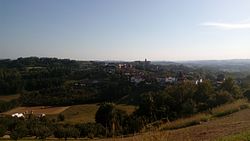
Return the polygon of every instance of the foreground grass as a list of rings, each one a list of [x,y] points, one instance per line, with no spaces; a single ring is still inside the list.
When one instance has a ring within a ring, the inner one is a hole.
[[[158,128],[162,128],[171,125],[172,127],[163,131],[155,130],[135,135],[135,136],[131,135],[130,137],[121,137],[102,139],[94,139],[100,141],[179,141],[186,140],[184,141],[199,140],[213,140],[218,139],[215,141],[238,140],[244,140],[242,141],[248,140],[250,132],[244,132],[246,131],[250,131],[250,109],[246,109],[249,105],[246,100],[239,100],[230,104],[226,104],[216,108],[210,110],[210,112],[198,114],[191,117],[180,119],[172,122],[160,124]],[[34,138],[25,138],[21,140],[34,140]],[[198,120],[200,125],[193,126]],[[59,140],[54,138],[48,138],[48,140]],[[85,138],[83,138],[76,140],[89,140]],[[189,128],[183,128],[189,126]],[[74,140],[73,138],[68,140]],[[83,106],[82,104],[78,106]],[[97,104],[93,106],[98,106]]]
[[[215,141],[250,141],[250,131],[247,131],[233,135],[228,136],[221,138],[220,138]]]

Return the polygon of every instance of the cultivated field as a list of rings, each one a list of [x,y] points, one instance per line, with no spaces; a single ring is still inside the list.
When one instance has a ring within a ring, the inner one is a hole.
[[[25,113],[23,112],[29,113],[33,112],[33,114],[37,114],[36,115],[44,113],[44,114],[48,115],[52,118],[57,118],[55,117],[59,114],[63,114],[65,117],[65,121],[63,122],[70,123],[80,123],[95,122],[95,115],[99,107],[99,105],[97,104],[85,104],[81,105],[77,105],[62,107],[43,106],[27,107],[18,107],[6,112],[0,114],[7,115],[11,115],[15,113]],[[136,107],[131,105],[120,104],[115,106],[117,107],[117,108],[125,111],[129,114],[133,113],[135,111]]]
[[[16,113],[25,113],[23,112],[29,113],[33,112],[33,114],[41,114],[43,113],[47,115],[53,115],[58,114],[69,108],[70,107],[57,107],[41,106],[37,106],[33,107],[18,107],[6,112],[2,113],[2,114],[6,115],[10,115]]]
[[[65,122],[73,123],[86,122],[95,122],[95,114],[99,107],[97,104],[85,104],[83,105],[76,105],[72,106],[61,113],[62,114],[65,116]]]

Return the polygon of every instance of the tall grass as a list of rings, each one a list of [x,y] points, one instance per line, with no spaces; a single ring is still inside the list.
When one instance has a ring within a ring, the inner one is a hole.
[[[232,103],[219,106],[210,110],[207,112],[194,115],[190,117],[180,119],[170,122],[166,123],[161,125],[160,130],[171,130],[183,128],[200,124],[203,122],[208,122],[206,121],[212,120],[216,118],[226,116],[244,109],[246,109],[250,107],[248,101],[244,99],[240,99]]]

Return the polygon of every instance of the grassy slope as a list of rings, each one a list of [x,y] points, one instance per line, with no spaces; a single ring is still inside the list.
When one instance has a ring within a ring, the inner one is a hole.
[[[108,139],[102,139],[102,141],[110,141],[114,140],[119,141],[156,141],[154,140],[163,141],[182,141],[182,140],[186,141],[197,140],[197,141],[202,140],[215,140],[222,137],[239,133],[250,130],[250,108],[245,109],[245,108],[240,109],[241,106],[248,104],[246,100],[240,100],[234,103],[224,105],[217,108],[212,109],[211,114],[207,121],[201,122],[197,125],[179,129],[168,130],[158,131],[157,130],[153,131],[146,132],[136,136],[124,138]],[[188,123],[188,122],[203,119],[205,114],[199,114],[188,118],[180,119],[169,124],[173,127]],[[166,124],[164,124],[159,128],[166,127]],[[234,113],[227,111],[232,111],[236,113]],[[223,141],[228,139],[226,137]],[[218,115],[224,115],[222,116],[216,116]],[[238,109],[240,110],[233,110]]]
[[[95,114],[98,109],[99,106],[96,104],[86,104],[82,105],[76,105],[72,106],[66,110],[61,113],[61,114],[65,115],[65,122],[73,123],[86,122],[94,122],[95,120]]]
[[[179,119],[175,121],[164,124],[160,124],[162,125],[159,127],[161,130],[167,130],[176,129],[180,128],[199,124],[202,122],[206,122],[210,120],[214,119],[218,117],[222,117],[238,111],[249,107],[249,105],[247,101],[242,99],[243,100],[239,100],[233,103],[227,104],[214,108],[208,113],[201,113],[194,115],[190,117]]]
[[[243,105],[249,105],[246,100],[240,100],[232,104],[228,104],[215,108],[211,110],[209,118],[206,122],[202,122],[198,125],[177,129],[172,130],[168,130],[158,131],[160,130],[151,131],[139,134],[135,136],[123,138],[119,138],[99,139],[101,141],[169,141],[182,141],[182,140],[186,141],[214,140],[223,141],[230,140],[228,141],[239,140],[249,140],[250,132],[250,109],[240,108]],[[85,105],[76,105],[69,108],[63,112],[66,116],[70,117],[73,122],[78,118],[80,119],[84,117],[88,118],[89,121],[93,121],[93,115],[94,111],[98,109],[98,105],[94,104],[89,104]],[[206,113],[202,114],[198,114],[188,118],[180,119],[176,121],[170,123],[173,127],[181,124],[185,124],[191,121],[198,120],[205,117]],[[131,109],[126,105],[118,105],[126,109]],[[167,125],[163,123],[163,125],[159,127],[161,129]],[[78,111],[79,116],[74,112]],[[229,111],[233,111],[236,113],[227,112]],[[237,111],[233,109],[242,109]],[[224,115],[222,116],[216,116],[218,115]],[[52,137],[51,140],[55,140]],[[87,122],[87,120],[82,122]]]

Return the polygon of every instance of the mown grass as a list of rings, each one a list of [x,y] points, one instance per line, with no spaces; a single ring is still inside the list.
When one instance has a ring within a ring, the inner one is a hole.
[[[121,104],[117,104],[116,107],[116,108],[127,112],[128,115],[129,113],[129,115],[133,113],[136,109],[136,106],[132,105]]]
[[[247,131],[233,135],[228,136],[217,139],[216,141],[250,141],[250,131]]]
[[[162,130],[173,130],[183,128],[200,124],[203,122],[206,122],[213,119],[221,117],[226,116],[244,109],[246,109],[250,107],[248,101],[244,99],[241,99],[229,104],[227,104],[211,109],[210,112],[202,113],[194,115],[190,117],[179,119],[171,122],[167,122],[167,123],[161,125],[159,129]]]
[[[95,122],[95,114],[99,107],[97,104],[86,104],[82,105],[76,105],[72,106],[61,113],[62,114],[65,116],[65,122],[68,123],[82,123],[91,122]]]

